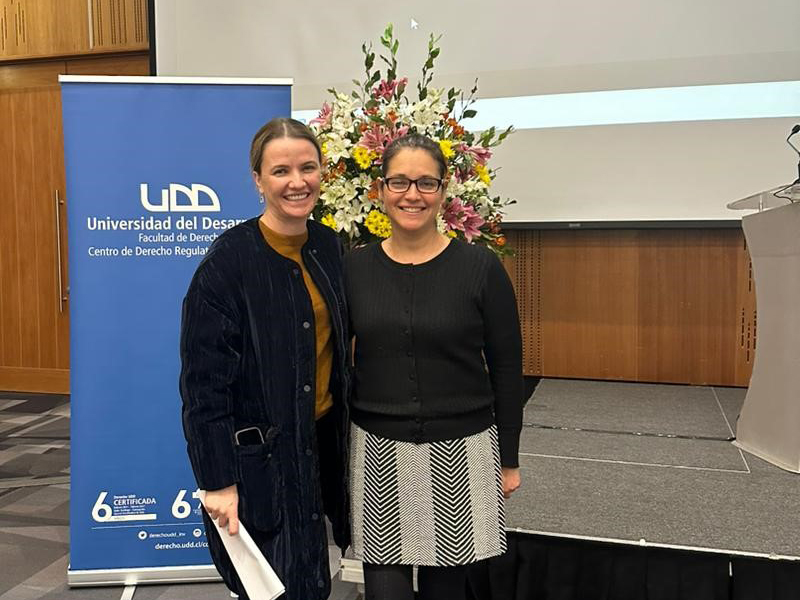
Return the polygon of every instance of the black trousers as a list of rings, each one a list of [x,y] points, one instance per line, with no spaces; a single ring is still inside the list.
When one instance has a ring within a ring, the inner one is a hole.
[[[363,567],[365,584],[365,600],[414,600],[413,579],[413,567],[409,565],[379,565],[364,563]],[[416,600],[466,600],[466,566],[441,567],[419,566],[418,571],[418,593]]]

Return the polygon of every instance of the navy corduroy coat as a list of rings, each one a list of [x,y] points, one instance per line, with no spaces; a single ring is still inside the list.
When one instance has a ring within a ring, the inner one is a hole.
[[[214,490],[237,484],[239,496],[239,517],[286,586],[286,600],[310,600],[328,598],[330,583],[324,513],[332,520],[335,542],[344,549],[349,543],[347,488],[347,398],[349,389],[347,316],[342,281],[340,243],[327,227],[308,221],[308,240],[302,249],[303,262],[325,300],[330,313],[335,354],[330,386],[335,406],[325,418],[331,433],[317,436],[315,425],[316,343],[313,308],[298,264],[269,248],[254,218],[225,231],[212,245],[194,275],[183,304],[180,351],[182,363],[180,379],[184,430],[193,471],[201,489]],[[214,527],[205,515],[209,548],[218,569],[231,590],[243,591]],[[264,444],[238,445],[234,433],[255,426],[263,434]]]

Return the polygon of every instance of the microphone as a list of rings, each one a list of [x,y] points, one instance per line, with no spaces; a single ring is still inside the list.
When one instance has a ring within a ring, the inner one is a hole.
[[[792,128],[787,138],[786,137],[786,142],[791,146],[796,153],[800,156],[800,151],[790,140],[794,135],[800,132],[800,124],[795,124]],[[800,183],[800,160],[798,163],[798,177],[795,181],[793,185]]]

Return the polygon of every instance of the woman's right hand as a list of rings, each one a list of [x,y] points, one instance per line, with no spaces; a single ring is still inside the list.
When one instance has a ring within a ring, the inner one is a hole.
[[[238,534],[239,523],[238,516],[238,493],[236,484],[222,489],[210,491],[206,491],[205,495],[204,504],[205,509],[212,519],[218,519],[218,524],[221,528],[227,525],[229,534],[234,535]]]

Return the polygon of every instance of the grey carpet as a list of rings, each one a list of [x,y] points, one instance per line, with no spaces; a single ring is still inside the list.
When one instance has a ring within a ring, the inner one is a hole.
[[[58,396],[0,393],[0,600],[118,600],[123,594],[124,587],[67,588],[66,575],[69,562],[69,408],[67,396]],[[136,588],[133,600],[230,600],[229,592],[221,582],[200,584],[143,585]],[[337,576],[332,583],[331,600],[355,600],[359,597],[356,585],[339,581]]]
[[[554,380],[544,380],[526,409],[526,422],[536,421],[565,430],[524,427],[521,440],[523,485],[507,505],[509,528],[634,542],[643,539],[653,543],[800,557],[800,526],[796,518],[797,495],[800,484],[799,477],[736,449],[729,442],[579,431],[575,427],[598,430],[656,432],[699,436],[730,435],[746,393],[744,389]]]
[[[601,460],[680,467],[747,471],[738,449],[728,442],[666,438],[643,437],[630,435],[536,429],[525,429],[521,437],[520,453],[596,461]]]
[[[524,418],[526,422],[549,426],[603,430],[728,438],[731,434],[712,389],[707,387],[566,380],[551,379],[541,382],[526,407]]]
[[[796,515],[797,476],[770,468],[739,474],[576,461],[522,456],[523,486],[507,505],[509,527],[560,534],[619,539],[634,541],[644,538],[649,542],[735,551],[781,554],[800,557],[800,530]]]
[[[736,423],[747,393],[747,389],[737,388],[726,388],[714,387],[712,389],[716,396],[732,428],[736,433]]]

